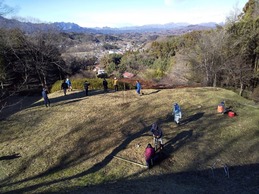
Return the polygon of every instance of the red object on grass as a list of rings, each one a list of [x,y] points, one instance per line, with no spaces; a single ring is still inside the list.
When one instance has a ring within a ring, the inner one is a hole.
[[[229,117],[234,117],[235,115],[236,114],[232,111],[229,111],[228,114]]]

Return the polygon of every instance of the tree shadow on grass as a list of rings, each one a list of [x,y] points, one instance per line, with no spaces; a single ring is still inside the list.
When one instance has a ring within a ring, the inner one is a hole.
[[[32,191],[41,187],[48,186],[57,183],[74,179],[82,177],[89,174],[94,173],[98,171],[107,165],[121,150],[125,149],[126,146],[135,139],[143,135],[147,132],[148,132],[150,128],[151,127],[146,125],[143,121],[139,121],[143,126],[143,128],[139,131],[130,135],[123,141],[109,154],[101,161],[97,163],[87,170],[84,171],[75,175],[50,181],[48,181],[30,186],[19,189],[13,190],[5,193],[16,193],[27,192]],[[9,186],[25,182],[36,179],[42,177],[43,177],[61,170],[68,166],[65,164],[62,165],[64,166],[58,165],[36,176],[19,181],[12,183],[3,184],[2,186]]]
[[[4,109],[0,111],[0,121],[5,119],[16,113],[31,107],[44,106],[45,106],[41,96],[40,94],[36,94],[33,96],[16,96],[10,97]],[[87,97],[103,94],[104,94],[104,90],[90,90],[89,92],[89,96],[86,96],[84,91],[69,92],[65,97],[62,92],[61,96],[51,98],[50,96],[49,98],[50,102],[50,106],[55,106],[73,103],[73,102],[77,102],[81,100],[87,99]]]
[[[21,96],[17,95],[18,96],[13,96],[9,97],[7,101],[2,103],[5,103],[3,104],[4,108],[1,110],[0,111],[0,121],[5,119],[12,115],[29,107],[33,106],[34,103],[41,99],[41,97],[40,95],[28,96],[30,95],[25,96]]]
[[[86,94],[82,91],[78,92],[69,93],[66,95],[61,95],[57,97],[49,97],[50,102],[50,106],[57,106],[61,104],[66,104],[64,103],[70,102],[70,103],[74,101],[74,102],[79,101],[83,99],[84,99],[85,95]],[[39,101],[39,102],[33,104],[31,107],[42,106],[44,106],[44,102],[43,101]]]
[[[89,174],[95,173],[103,168],[110,163],[112,159],[122,150],[134,140],[142,136],[145,136],[147,132],[149,132],[151,126],[147,126],[144,121],[139,121],[143,127],[141,130],[137,132],[132,134],[128,134],[124,140],[116,147],[115,147],[111,153],[106,156],[103,160],[97,163],[90,168],[82,172],[75,175],[50,181],[48,181],[37,184],[19,189],[12,190],[6,193],[11,193],[15,192],[16,193],[25,192],[29,192],[37,189],[41,187],[47,186],[65,181],[69,181],[70,180],[79,178]],[[69,164],[63,163],[64,164],[57,165],[54,167],[36,176],[22,180],[17,182],[4,184],[1,186],[9,186],[25,182],[46,176],[59,171],[67,167],[68,167]],[[166,143],[165,147],[168,151],[168,156],[174,150],[168,149],[166,148],[175,143],[177,148],[183,145],[185,140],[190,136],[191,136],[192,131],[187,132],[182,132],[177,135],[177,136]],[[170,121],[166,119],[164,120],[160,120],[162,123],[162,121],[166,121]],[[66,157],[65,155],[64,158]]]
[[[126,194],[131,194],[166,193],[196,193],[205,194],[210,193],[214,194],[219,193],[233,194],[238,193],[259,193],[258,181],[259,167],[259,163],[255,164],[251,164],[239,166],[232,166],[229,168],[230,172],[230,179],[225,174],[224,169],[220,167],[215,169],[215,176],[212,174],[210,169],[195,171],[182,172],[148,176],[142,177],[136,177],[138,174],[133,175],[130,179],[122,179],[115,182],[95,185],[80,188],[76,187],[71,188],[70,193],[78,194],[85,193],[89,193],[91,194],[96,193],[119,194],[121,193]]]
[[[21,157],[22,156],[18,153],[15,153],[15,154],[3,156],[0,157],[0,161],[3,160],[11,160],[16,159]]]
[[[80,101],[83,100],[84,100],[92,96],[103,94],[106,93],[102,90],[90,90],[87,97],[85,94],[85,91],[79,91],[71,93],[68,93],[66,96],[62,95],[57,97],[51,98],[50,99],[50,103],[55,105],[54,106],[62,105]],[[35,104],[34,105],[34,106],[38,106],[40,103],[40,105],[44,105],[43,101]]]
[[[23,187],[25,188],[16,189],[9,191],[9,193],[26,192],[30,192],[42,187],[47,187],[54,184],[79,178],[89,174],[97,172],[107,165],[113,158],[115,156],[135,139],[146,134],[150,130],[150,126],[147,126],[143,121],[139,121],[143,127],[138,132],[134,133],[129,133],[125,139],[116,147],[101,161],[97,163],[90,168],[78,174],[54,180],[42,182],[34,185],[28,186]],[[167,142],[166,143],[162,152],[164,158],[162,158],[162,162],[168,158],[171,154],[182,147],[193,135],[193,130],[187,130],[180,132],[174,137]],[[52,174],[61,170],[69,167],[70,161],[66,162],[61,161],[61,164],[40,174],[36,176],[12,183],[8,183],[2,186],[9,186],[25,182]],[[167,116],[165,120],[161,119],[160,123],[161,122],[170,122],[171,119]],[[195,116],[191,121],[198,120],[202,116]],[[132,120],[137,120],[137,118],[132,118]],[[78,160],[75,157],[74,160]],[[65,154],[64,158],[67,156]]]

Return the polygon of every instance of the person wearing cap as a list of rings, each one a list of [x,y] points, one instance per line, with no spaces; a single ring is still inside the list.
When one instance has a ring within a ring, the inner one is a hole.
[[[164,148],[163,147],[163,143],[162,138],[163,134],[162,130],[158,124],[157,122],[156,122],[152,124],[151,129],[150,131],[152,132],[154,140],[155,148],[156,150],[157,148],[157,144],[159,141],[160,145],[160,149]]]
[[[219,113],[225,114],[224,113],[226,112],[225,108],[225,104],[223,100],[218,106],[218,109],[217,109]]]
[[[114,90],[115,92],[118,91],[118,81],[116,77],[115,76],[113,84],[114,86]]]
[[[174,103],[173,107],[173,111],[172,115],[174,116],[174,120],[178,126],[180,124],[180,120],[182,117],[181,109],[179,105],[177,104],[179,103]]]

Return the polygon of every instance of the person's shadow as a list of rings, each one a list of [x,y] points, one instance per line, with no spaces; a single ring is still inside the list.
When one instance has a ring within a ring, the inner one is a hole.
[[[203,117],[204,113],[205,112],[200,112],[198,113],[197,113],[193,115],[192,115],[185,119],[180,121],[181,125],[184,125],[191,122],[196,121]]]
[[[142,95],[151,95],[159,92],[162,91],[158,89],[158,90],[153,91],[149,93],[143,93],[142,91]]]
[[[22,156],[18,153],[15,154],[3,156],[0,157],[0,161],[3,160],[10,160],[15,159],[20,157]]]
[[[156,151],[156,159],[153,166],[154,166],[158,165],[169,157],[170,157],[171,154],[182,147],[191,137],[193,133],[193,130],[189,130],[187,131],[183,131],[179,133],[173,138],[171,139],[162,146],[162,150],[161,147]]]

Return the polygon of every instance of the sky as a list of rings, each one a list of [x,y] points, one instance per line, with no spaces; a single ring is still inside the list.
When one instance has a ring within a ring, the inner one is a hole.
[[[9,18],[11,17],[22,18],[26,21],[33,22],[44,22],[48,23],[57,22],[70,22],[75,23],[83,27],[114,27],[137,26],[152,24],[164,24],[173,22],[178,23],[182,22],[191,24],[195,24],[207,22],[214,22],[218,23],[225,22],[226,17],[230,15],[231,12],[238,9],[241,11],[248,0],[0,0],[2,3],[14,8],[14,12],[10,15],[4,16]]]

